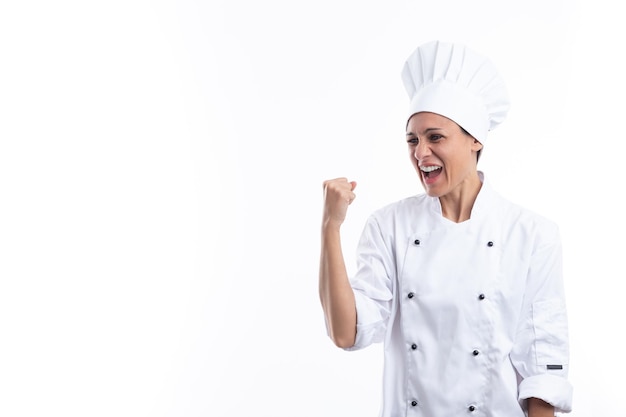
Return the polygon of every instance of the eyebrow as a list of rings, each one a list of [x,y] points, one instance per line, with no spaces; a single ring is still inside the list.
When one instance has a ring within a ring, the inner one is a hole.
[[[442,128],[428,128],[424,130],[423,134],[426,134],[432,131],[443,130]],[[406,135],[407,136],[418,136],[411,132],[407,132]]]

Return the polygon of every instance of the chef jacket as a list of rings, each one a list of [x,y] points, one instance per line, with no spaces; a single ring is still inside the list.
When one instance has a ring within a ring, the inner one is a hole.
[[[526,398],[535,397],[552,404],[557,412],[571,412],[572,388],[567,379],[569,351],[567,318],[563,287],[561,245],[558,227],[550,220],[508,201],[494,191],[479,172],[483,184],[467,221],[456,223],[443,217],[439,199],[425,195],[413,196],[377,210],[368,218],[358,245],[356,273],[350,279],[355,294],[357,314],[357,332],[354,346],[345,350],[361,349],[373,343],[384,342],[383,400],[380,417],[420,416],[429,417],[469,416],[474,417],[523,417]]]

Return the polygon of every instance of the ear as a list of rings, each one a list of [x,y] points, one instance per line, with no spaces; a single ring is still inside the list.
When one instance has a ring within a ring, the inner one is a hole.
[[[474,138],[473,137],[472,150],[477,152],[481,150],[482,150],[483,146],[481,142]]]

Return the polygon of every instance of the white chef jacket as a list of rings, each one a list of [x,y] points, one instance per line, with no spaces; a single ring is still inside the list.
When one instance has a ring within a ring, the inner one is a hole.
[[[552,404],[557,412],[571,412],[572,388],[567,379],[569,354],[568,329],[563,287],[561,246],[558,228],[554,223],[505,199],[492,190],[479,171],[483,185],[477,197],[469,220],[457,224],[442,216],[439,199],[424,194],[405,199],[377,210],[367,221],[357,249],[357,270],[351,281],[356,300],[357,316],[357,332],[355,345],[347,350],[361,349],[373,343],[384,342],[383,400],[380,417],[420,416],[429,417],[467,416],[476,417],[523,417],[526,398],[535,397]]]

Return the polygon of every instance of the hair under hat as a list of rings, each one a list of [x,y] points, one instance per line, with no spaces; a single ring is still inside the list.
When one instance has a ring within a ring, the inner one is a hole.
[[[492,62],[485,57],[471,50],[464,45],[439,41],[431,41],[420,46],[411,54],[405,63],[402,72],[402,80],[410,99],[408,119],[417,112],[432,112],[446,117],[454,121],[484,145],[488,131],[492,130],[504,120],[509,109],[510,105],[506,86]]]

